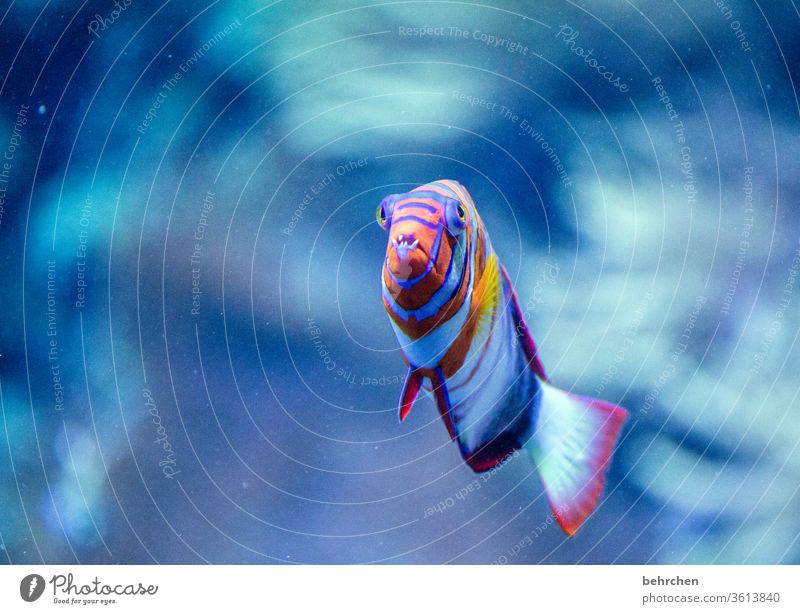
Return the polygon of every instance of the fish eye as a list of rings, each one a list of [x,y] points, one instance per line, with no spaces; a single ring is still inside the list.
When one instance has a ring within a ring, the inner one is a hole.
[[[381,227],[385,230],[389,229],[394,208],[394,203],[400,198],[400,194],[393,194],[384,198],[380,203],[376,211],[376,220]]]
[[[466,207],[459,201],[452,199],[448,199],[445,205],[445,220],[447,229],[452,236],[457,236],[463,232],[467,225],[468,221],[468,213]]]

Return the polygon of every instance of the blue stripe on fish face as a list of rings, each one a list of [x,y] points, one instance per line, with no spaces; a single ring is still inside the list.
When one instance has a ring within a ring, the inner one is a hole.
[[[467,255],[466,251],[461,258],[461,266],[456,266],[455,269],[459,271],[459,277],[457,282],[446,296],[443,301],[434,301],[438,294],[447,292],[451,274],[454,269],[453,264],[455,257],[451,258],[451,263],[445,280],[440,290],[423,306],[416,311],[421,312],[418,320],[436,315],[443,306],[455,298],[458,294],[463,284],[465,278],[465,274],[468,269]],[[472,299],[469,295],[465,295],[464,302]]]
[[[441,224],[436,224],[431,222],[427,220],[414,215],[406,215],[392,220],[392,224],[396,224],[403,221],[411,220],[432,229],[437,230],[441,227]]]
[[[427,210],[433,213],[437,213],[438,209],[435,207],[426,203],[416,202],[411,203],[407,203],[399,206],[395,209],[399,211],[409,208],[422,208]]]
[[[444,280],[439,290],[425,305],[419,308],[421,310],[431,304],[436,295],[442,292],[446,292],[450,283],[452,273],[454,270],[459,277],[458,282],[450,293],[448,294],[446,299],[439,304],[436,310],[454,298],[458,293],[463,283],[465,271],[468,269],[469,263],[468,259],[469,255],[464,248],[464,242],[463,237],[459,237],[456,241]],[[465,295],[465,301],[471,298]]]
[[[406,195],[410,198],[419,199],[431,199],[437,201],[443,207],[442,198],[450,195],[450,192],[443,195],[440,190],[424,190],[417,188],[419,189],[413,190]],[[437,188],[441,188],[441,186],[437,186]]]

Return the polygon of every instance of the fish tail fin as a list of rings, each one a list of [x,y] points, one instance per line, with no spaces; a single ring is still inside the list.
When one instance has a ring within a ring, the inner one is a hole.
[[[536,465],[547,494],[555,519],[566,533],[572,537],[598,504],[605,481],[605,473],[627,414],[623,408],[598,400],[571,394],[541,382],[541,399],[535,433],[524,447]]]

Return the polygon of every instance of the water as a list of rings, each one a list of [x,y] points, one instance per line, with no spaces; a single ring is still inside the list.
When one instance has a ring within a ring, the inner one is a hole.
[[[634,5],[506,2],[493,7],[464,4],[331,2],[302,7],[287,3],[171,3],[161,8],[133,0],[121,12],[110,3],[79,12],[32,3],[11,6],[2,22],[0,225],[4,302],[0,357],[3,422],[0,440],[0,560],[16,563],[227,562],[567,563],[800,562],[797,368],[798,179],[797,14],[789,4],[709,3],[684,8],[654,1]],[[395,408],[405,368],[380,300],[379,274],[386,238],[374,220],[380,198],[440,178],[454,178],[468,187],[516,288],[549,375],[557,386],[622,404],[632,413],[611,468],[604,501],[577,536],[569,541],[553,523],[537,477],[524,457],[514,458],[495,473],[476,476],[463,464],[428,398],[399,426]]]

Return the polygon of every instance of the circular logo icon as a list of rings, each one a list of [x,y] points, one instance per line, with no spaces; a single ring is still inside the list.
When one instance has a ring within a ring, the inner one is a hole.
[[[37,600],[43,594],[45,587],[45,580],[41,575],[35,574],[30,574],[23,578],[20,584],[20,594],[23,600],[27,602],[32,602]]]

